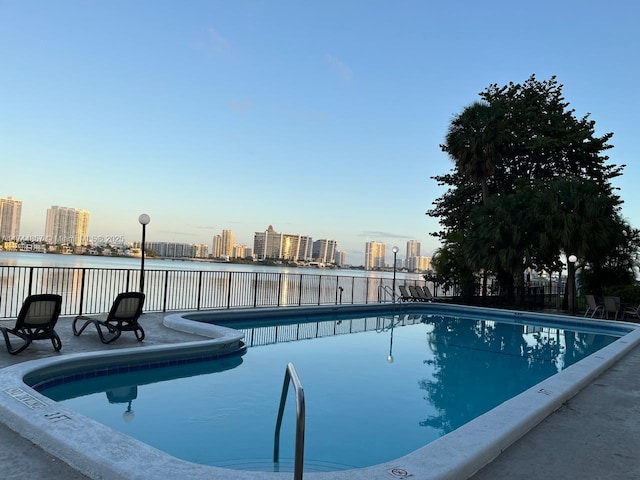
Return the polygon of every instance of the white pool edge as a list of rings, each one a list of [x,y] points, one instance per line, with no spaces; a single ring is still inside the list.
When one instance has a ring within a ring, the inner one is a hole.
[[[208,327],[204,329],[215,339],[176,345],[166,345],[67,355],[54,358],[29,361],[0,370],[0,410],[3,422],[10,428],[91,478],[100,479],[128,479],[205,478],[216,480],[261,480],[291,478],[291,473],[241,471],[200,465],[178,459],[70,410],[40,394],[25,384],[22,378],[33,372],[60,362],[89,361],[99,358],[141,358],[145,356],[157,357],[177,349],[202,348],[207,343],[215,349],[229,332],[218,330],[212,333]],[[372,478],[403,478],[402,472],[406,472],[407,478],[434,479],[466,479],[492,460],[634,348],[640,344],[640,328],[633,324],[634,330],[606,347],[524,392],[456,430],[407,455],[393,461],[365,468],[325,473],[307,472],[304,478],[314,480],[368,480]],[[190,320],[172,314],[168,324],[199,330],[202,326],[189,325]]]

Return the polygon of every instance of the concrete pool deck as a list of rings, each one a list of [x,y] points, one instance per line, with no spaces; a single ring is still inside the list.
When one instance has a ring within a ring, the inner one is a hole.
[[[534,477],[563,478],[640,478],[640,431],[638,427],[640,419],[640,347],[634,349],[526,435],[510,447],[494,461],[470,478],[477,480],[500,478],[521,479]],[[0,476],[4,479],[51,478],[74,480],[92,478],[83,475],[11,430],[0,419]],[[73,337],[70,318],[62,318],[56,328],[63,342],[62,354],[87,352],[188,342],[202,338],[191,334],[170,330],[162,325],[163,314],[145,314],[142,322],[148,336],[141,345],[132,334],[126,333],[113,345],[102,345],[94,332],[89,331],[80,337]],[[37,341],[16,357],[5,352],[0,353],[0,368],[26,361],[56,356],[49,341]],[[389,473],[388,478],[400,478]]]

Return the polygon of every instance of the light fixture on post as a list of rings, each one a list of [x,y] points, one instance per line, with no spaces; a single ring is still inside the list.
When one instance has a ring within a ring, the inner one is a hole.
[[[575,267],[577,259],[576,255],[572,254],[568,257],[568,280],[568,309],[571,315],[575,315],[576,305]]]
[[[139,217],[139,222],[142,226],[142,232],[141,255],[141,261],[140,284],[139,289],[142,294],[144,291],[144,269],[145,249],[145,245],[146,225],[150,223],[150,218],[148,214],[141,214]]]
[[[395,245],[392,249],[393,255],[393,273],[392,292],[393,290],[392,296],[392,300],[394,304],[396,300],[396,264],[397,254],[399,250],[400,249],[396,246]]]

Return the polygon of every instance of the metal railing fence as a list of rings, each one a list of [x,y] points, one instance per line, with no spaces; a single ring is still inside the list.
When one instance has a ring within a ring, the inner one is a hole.
[[[247,307],[268,307],[339,304],[362,304],[386,301],[381,295],[381,289],[392,286],[392,279],[384,277],[309,274],[303,273],[203,271],[177,270],[145,270],[145,311],[156,312]],[[126,269],[9,266],[0,266],[0,318],[11,318],[16,317],[25,298],[30,294],[49,293],[63,296],[62,315],[67,316],[108,312],[118,292],[137,291],[140,283],[140,270]],[[423,280],[396,279],[396,285],[424,284]]]

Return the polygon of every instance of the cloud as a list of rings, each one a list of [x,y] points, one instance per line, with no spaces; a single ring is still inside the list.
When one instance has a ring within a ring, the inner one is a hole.
[[[331,70],[339,76],[345,83],[350,84],[353,82],[354,75],[352,70],[348,66],[335,56],[328,54],[326,57],[328,63]]]
[[[191,46],[196,50],[202,52],[207,56],[228,58],[233,56],[233,50],[231,42],[227,38],[223,36],[214,28],[208,28],[200,33],[199,38],[192,42]]]

